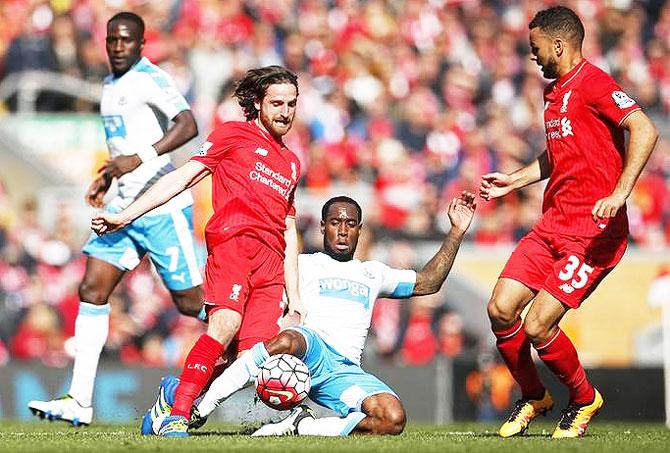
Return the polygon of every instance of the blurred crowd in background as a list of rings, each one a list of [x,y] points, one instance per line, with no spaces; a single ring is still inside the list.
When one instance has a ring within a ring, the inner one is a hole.
[[[2,0],[0,10],[0,78],[31,70],[56,71],[99,84],[108,71],[104,47],[107,19],[120,10],[131,10],[143,16],[147,26],[144,54],[172,75],[192,106],[204,135],[223,121],[242,118],[232,94],[233,82],[251,67],[280,63],[299,74],[300,92],[297,119],[286,141],[304,162],[300,193],[316,194],[345,193],[364,200],[365,222],[371,234],[360,256],[374,258],[382,237],[388,263],[401,268],[418,266],[410,240],[440,238],[449,225],[444,210],[450,199],[465,189],[476,190],[482,174],[495,170],[509,172],[533,160],[544,148],[542,89],[546,82],[529,56],[527,24],[537,10],[557,2],[497,0],[169,0]],[[68,365],[78,299],[76,290],[85,266],[79,250],[84,238],[73,237],[67,211],[63,210],[55,231],[45,231],[37,224],[34,203],[12,206],[6,194],[8,187],[0,187],[0,363],[10,358],[36,359],[53,366]],[[586,25],[585,57],[617,78],[624,90],[640,102],[664,134],[670,107],[670,1],[581,0],[560,2],[576,10]],[[183,353],[203,329],[198,321],[179,316],[147,262],[126,278],[113,297],[110,335],[105,355],[148,366],[182,365]],[[463,328],[460,317],[439,296],[407,302],[380,303],[373,322],[374,341],[370,351],[398,363],[422,365],[441,355],[457,357],[478,352],[477,344]],[[670,245],[670,145],[662,139],[628,203],[632,244],[658,250]],[[481,203],[468,240],[477,245],[512,245],[526,233],[540,215],[543,184],[537,184],[495,202]],[[97,104],[45,91],[38,96],[38,111],[97,112]],[[307,251],[319,248],[318,219],[302,217],[299,221]],[[481,376],[469,380],[473,395],[483,382]],[[8,113],[17,107],[11,97],[3,107]]]

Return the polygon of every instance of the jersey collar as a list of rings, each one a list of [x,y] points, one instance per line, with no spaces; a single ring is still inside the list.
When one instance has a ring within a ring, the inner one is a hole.
[[[580,72],[586,64],[587,60],[583,58],[577,65],[566,74],[557,80],[556,85],[557,88],[562,89],[574,80],[574,79]]]

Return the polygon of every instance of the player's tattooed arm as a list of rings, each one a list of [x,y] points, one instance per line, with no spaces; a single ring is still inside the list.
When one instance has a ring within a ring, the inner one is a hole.
[[[658,140],[658,133],[653,123],[642,111],[638,110],[630,114],[622,123],[622,127],[630,131],[628,144],[625,156],[624,167],[615,187],[610,195],[597,201],[592,210],[593,221],[598,222],[602,219],[614,217],[630,195],[636,182],[648,160]]]
[[[451,224],[451,228],[444,240],[439,250],[433,257],[417,274],[413,295],[415,296],[432,294],[439,291],[450,271],[463,238],[472,220],[476,207],[475,194],[464,191],[461,196],[452,200],[448,208],[448,214]]]
[[[526,186],[544,179],[548,178],[551,172],[551,163],[546,149],[537,159],[526,166],[519,169],[509,174],[497,172],[489,173],[482,176],[479,192],[480,197],[488,201],[492,199],[501,197],[512,191]]]
[[[150,144],[127,144],[128,148],[127,152],[106,162],[102,170],[111,178],[117,178],[126,173],[133,171],[145,161],[157,156],[171,152],[187,142],[196,136],[198,132],[197,125],[194,116],[190,110],[185,110],[176,115],[173,119],[174,124],[168,129],[160,140],[152,145]],[[137,150],[132,148],[137,146]]]

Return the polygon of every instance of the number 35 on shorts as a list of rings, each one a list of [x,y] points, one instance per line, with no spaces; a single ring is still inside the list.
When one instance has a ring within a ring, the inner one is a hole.
[[[574,290],[584,288],[589,283],[589,279],[595,268],[583,262],[580,257],[570,254],[564,262],[564,265],[558,274],[558,279],[564,283],[560,284],[559,287],[564,293],[571,294]]]

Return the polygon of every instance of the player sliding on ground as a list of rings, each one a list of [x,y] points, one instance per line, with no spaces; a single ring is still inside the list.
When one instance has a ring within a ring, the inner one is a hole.
[[[255,345],[237,360],[214,381],[192,415],[192,427],[201,425],[206,417],[232,394],[253,382],[260,367],[269,356],[284,353],[301,358],[310,370],[312,385],[309,396],[313,401],[338,413],[340,417],[315,418],[307,406],[297,406],[283,421],[263,426],[253,434],[257,436],[298,434],[304,435],[345,436],[353,432],[377,434],[398,434],[403,431],[406,419],[405,410],[397,395],[384,383],[361,368],[360,359],[370,325],[373,307],[377,297],[405,298],[436,293],[442,286],[451,268],[463,237],[472,220],[476,206],[473,194],[464,192],[460,197],[452,200],[448,208],[451,227],[439,250],[420,271],[394,269],[376,261],[360,262],[354,256],[362,224],[362,212],[357,202],[347,197],[333,197],[322,208],[321,231],[323,235],[324,253],[299,254],[299,284],[301,299],[308,309],[304,325],[288,328],[269,340]],[[151,435],[153,421],[166,414],[173,399],[174,378],[166,378],[161,384],[158,401],[145,417],[142,433]]]
[[[581,437],[591,419],[603,406],[603,398],[588,380],[573,344],[558,325],[569,308],[577,309],[620,260],[625,252],[628,230],[625,203],[653,148],[657,137],[655,127],[633,99],[627,96],[610,76],[584,59],[581,52],[585,29],[573,10],[559,6],[540,11],[529,24],[532,58],[541,68],[545,78],[554,80],[544,91],[545,108],[546,150],[533,163],[510,174],[493,173],[482,176],[480,195],[487,200],[501,197],[512,191],[549,177],[545,191],[541,219],[519,243],[505,266],[495,287],[488,306],[488,312],[499,350],[509,370],[521,387],[522,397],[500,430],[502,438],[522,434],[534,418],[552,408],[553,400],[539,379],[531,354],[531,343],[545,364],[569,390],[570,401],[553,433],[554,438]],[[533,302],[524,321],[520,316],[525,307]],[[624,130],[631,132],[626,150]]]

